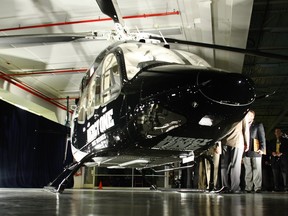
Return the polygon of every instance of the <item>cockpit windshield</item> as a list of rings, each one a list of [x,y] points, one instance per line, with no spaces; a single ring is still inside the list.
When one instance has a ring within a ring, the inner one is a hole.
[[[161,62],[165,63],[184,64],[189,65],[207,67],[211,66],[204,60],[198,56],[192,53],[186,51],[180,50],[172,50],[158,45],[139,43],[125,43],[120,45],[124,55],[125,62],[127,74],[128,79],[132,79],[141,69],[147,66],[155,64]]]

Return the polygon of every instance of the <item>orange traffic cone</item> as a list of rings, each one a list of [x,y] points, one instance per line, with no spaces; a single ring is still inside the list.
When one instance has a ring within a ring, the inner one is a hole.
[[[100,181],[99,184],[98,189],[103,189],[102,185],[102,181]]]

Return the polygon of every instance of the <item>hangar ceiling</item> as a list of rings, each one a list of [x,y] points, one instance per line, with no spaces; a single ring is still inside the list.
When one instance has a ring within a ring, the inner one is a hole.
[[[92,35],[92,32],[109,31],[113,28],[113,22],[101,12],[95,0],[2,0],[0,11],[0,96],[3,100],[11,102],[59,123],[65,124],[67,100],[69,108],[79,96],[79,85],[84,74],[99,52],[112,42],[107,40],[77,40],[70,42],[54,42],[50,36],[50,42],[36,41],[23,43],[25,35],[38,34],[50,35],[63,34]],[[288,13],[288,4],[286,0],[177,0],[173,1],[167,0],[118,0],[118,4],[125,23],[130,31],[160,32],[166,37],[242,48],[246,48],[284,55],[288,56],[288,37],[287,33]],[[257,95],[263,95],[275,92],[272,96],[254,102],[253,108],[256,112],[256,119],[263,122],[268,133],[272,132],[273,126],[280,125],[288,133],[288,99],[287,95],[288,81],[287,60],[246,56],[234,53],[196,47],[181,46],[181,48],[190,50],[204,58],[213,66],[245,74],[255,80]],[[19,37],[7,40],[6,36],[23,35],[19,41]]]

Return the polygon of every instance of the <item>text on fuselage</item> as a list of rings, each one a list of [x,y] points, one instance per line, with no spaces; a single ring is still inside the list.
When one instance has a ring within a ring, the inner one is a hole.
[[[87,130],[87,143],[91,142],[99,136],[99,135],[103,133],[108,129],[115,125],[114,120],[112,117],[113,115],[113,110],[111,109],[105,113],[90,126]]]

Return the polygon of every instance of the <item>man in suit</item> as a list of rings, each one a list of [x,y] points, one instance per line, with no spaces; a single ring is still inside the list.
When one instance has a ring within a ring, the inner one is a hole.
[[[247,115],[248,121],[249,127],[250,125],[250,133],[249,146],[248,150],[244,154],[243,161],[245,169],[245,190],[246,192],[250,192],[254,190],[257,193],[261,192],[262,184],[262,154],[267,151],[266,150],[266,143],[265,132],[263,124],[254,122],[255,112],[252,110],[250,110]]]
[[[269,152],[268,152],[271,158],[271,165],[273,174],[274,190],[277,191],[282,190],[286,190],[288,189],[287,180],[288,160],[288,140],[283,134],[281,129],[279,128],[275,128],[274,135],[275,133],[275,138],[269,142],[269,149],[268,147]]]
[[[220,158],[221,168],[221,176],[222,186],[224,187],[223,192],[227,192],[228,191],[234,193],[240,193],[240,183],[241,167],[241,163],[243,155],[244,150],[246,151],[248,146],[249,140],[249,127],[247,119],[247,114],[243,120],[234,125],[227,136],[221,140],[222,144],[222,153]]]

